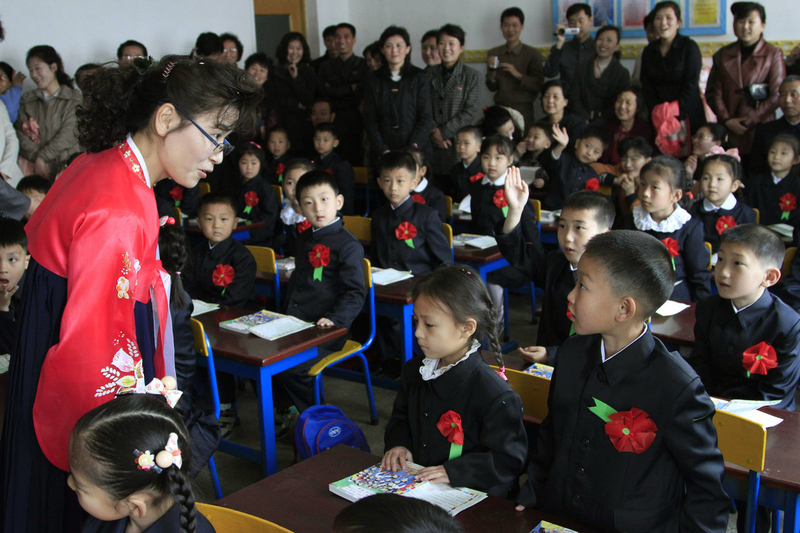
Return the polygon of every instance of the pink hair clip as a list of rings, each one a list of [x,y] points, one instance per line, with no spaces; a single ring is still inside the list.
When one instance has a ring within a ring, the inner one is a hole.
[[[149,394],[159,394],[164,396],[169,406],[173,408],[177,404],[183,393],[177,389],[177,383],[174,377],[170,376],[165,376],[162,381],[155,377],[146,387],[145,392]]]
[[[254,146],[260,150],[262,150],[262,146],[252,141],[249,141],[250,144]]]
[[[167,216],[163,216],[159,218],[160,226],[169,225],[174,225],[176,220],[172,217]]]
[[[161,473],[161,469],[156,465],[154,455],[148,451],[142,452],[137,449],[135,449],[133,453],[137,465],[137,469],[142,470],[149,470],[154,469],[157,473]]]
[[[727,151],[720,146],[714,145],[706,156],[717,155],[721,154],[730,156],[740,162],[741,162],[740,154],[738,148],[734,148],[727,150]]]
[[[171,71],[178,62],[178,60],[173,60],[166,66],[162,74],[164,83],[166,82],[169,75],[170,75]]]

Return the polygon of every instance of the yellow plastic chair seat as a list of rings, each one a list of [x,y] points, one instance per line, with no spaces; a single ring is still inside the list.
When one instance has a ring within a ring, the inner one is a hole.
[[[217,533],[238,533],[242,532],[257,533],[292,533],[290,530],[261,518],[250,515],[234,510],[214,505],[198,503],[196,505],[198,511],[206,517],[214,528]]]
[[[309,370],[309,375],[316,376],[326,368],[342,359],[343,359],[362,349],[362,344],[352,340],[348,339],[342,349],[327,356],[320,361]]]

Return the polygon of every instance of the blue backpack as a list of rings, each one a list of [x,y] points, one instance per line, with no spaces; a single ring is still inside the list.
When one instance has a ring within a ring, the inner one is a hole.
[[[370,453],[370,449],[364,434],[360,427],[350,420],[346,416],[339,408],[327,405],[317,405],[307,408],[299,417],[295,426],[295,443],[297,452],[301,459],[306,459],[330,448],[344,444]]]

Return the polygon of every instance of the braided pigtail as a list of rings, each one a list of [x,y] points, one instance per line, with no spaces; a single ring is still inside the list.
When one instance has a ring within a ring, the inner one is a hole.
[[[479,323],[479,329],[476,330],[476,336],[487,339],[489,347],[495,359],[497,366],[504,370],[504,358],[503,360],[501,345],[497,333],[497,314],[494,309],[488,290],[484,289],[484,300],[483,304],[486,308],[483,319]]]
[[[197,512],[195,504],[195,499],[190,482],[186,478],[180,469],[175,466],[171,466],[168,471],[170,490],[180,511],[180,533],[195,533],[197,525]]]

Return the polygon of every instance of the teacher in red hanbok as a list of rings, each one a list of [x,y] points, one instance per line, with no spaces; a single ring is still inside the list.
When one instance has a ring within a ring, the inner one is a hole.
[[[170,56],[155,64],[139,59],[133,66],[104,68],[91,76],[83,109],[78,111],[78,136],[86,151],[58,179],[26,227],[31,258],[23,291],[23,308],[16,350],[12,355],[2,439],[2,522],[5,532],[79,532],[84,517],[74,493],[67,487],[69,435],[76,421],[89,410],[119,394],[143,392],[149,380],[175,374],[168,301],[169,279],[156,257],[159,223],[152,185],[168,177],[190,189],[233,149],[225,137],[232,131],[255,124],[255,107],[262,93],[234,66]]]

